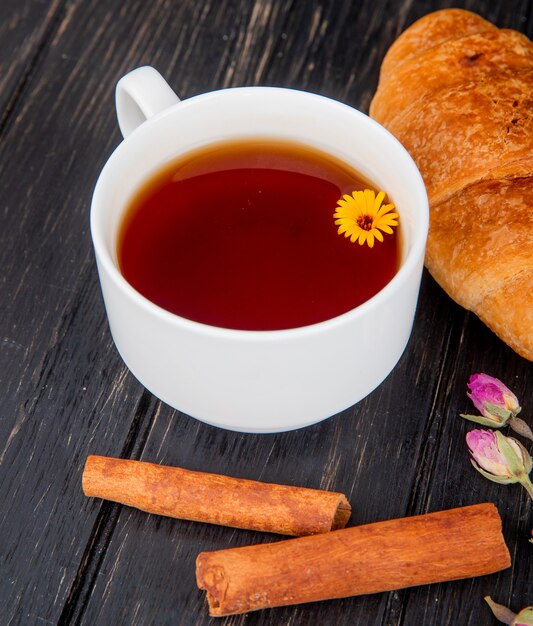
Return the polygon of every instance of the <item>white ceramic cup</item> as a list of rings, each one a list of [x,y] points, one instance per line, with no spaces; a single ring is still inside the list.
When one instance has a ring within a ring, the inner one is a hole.
[[[106,162],[96,185],[91,206],[91,230],[106,309],[114,341],[127,366],[144,386],[171,406],[211,425],[247,432],[277,432],[306,426],[338,413],[365,397],[384,380],[401,357],[411,332],[419,290],[428,225],[428,202],[422,179],[409,154],[391,134],[367,116],[343,104],[321,96],[288,89],[260,87],[226,89],[200,95],[181,102],[161,76],[152,67],[141,67],[123,77],[117,85],[116,101],[119,124],[125,139]],[[390,194],[400,215],[403,256],[399,272],[379,293],[353,310],[329,320],[301,328],[275,331],[242,331],[209,326],[174,315],[147,300],[122,277],[117,264],[116,243],[119,226],[128,202],[138,187],[165,162],[204,145],[223,140],[255,137],[292,140],[312,146],[343,160]]]

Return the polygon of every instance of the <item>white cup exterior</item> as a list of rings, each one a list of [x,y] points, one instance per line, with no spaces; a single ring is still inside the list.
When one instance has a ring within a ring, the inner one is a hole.
[[[125,139],[114,151],[101,173],[94,192],[91,210],[91,229],[102,290],[113,339],[126,365],[144,386],[169,405],[207,423],[224,428],[247,432],[277,432],[307,426],[337,413],[363,399],[382,382],[398,362],[410,336],[419,291],[428,225],[428,204],[424,185],[416,166],[401,144],[385,129],[365,115],[341,103],[317,95],[286,89],[263,87],[237,88],[208,93],[180,102],[167,85],[152,68],[140,68],[135,88],[142,87],[142,72],[151,74],[151,80],[160,81],[165,109],[141,123],[158,108],[139,106],[139,96],[135,93],[132,114],[128,94],[117,89],[117,106]],[[125,208],[140,183],[167,161],[207,144],[226,140],[257,137],[279,139],[308,144],[342,159],[387,192],[394,201],[400,214],[403,255],[402,265],[392,281],[366,303],[338,317],[306,327],[276,331],[243,331],[212,327],[177,316],[148,301],[127,283],[118,269],[116,250],[117,235]]]

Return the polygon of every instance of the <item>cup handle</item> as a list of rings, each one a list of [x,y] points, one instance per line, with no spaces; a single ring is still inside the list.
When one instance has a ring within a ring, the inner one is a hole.
[[[123,136],[125,138],[146,120],[181,101],[158,71],[150,66],[142,66],[130,72],[120,79],[116,86],[115,97],[116,108],[119,126]]]

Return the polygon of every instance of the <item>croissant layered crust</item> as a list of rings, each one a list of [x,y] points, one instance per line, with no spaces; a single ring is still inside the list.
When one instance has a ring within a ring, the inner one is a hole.
[[[449,9],[425,16],[401,35],[388,52],[383,63],[378,88],[370,107],[371,116],[390,130],[404,145],[416,161],[427,187],[431,211],[426,265],[439,284],[461,305],[477,314],[488,326],[519,354],[533,361],[533,45],[529,39],[514,31],[497,28],[473,13],[457,9]]]

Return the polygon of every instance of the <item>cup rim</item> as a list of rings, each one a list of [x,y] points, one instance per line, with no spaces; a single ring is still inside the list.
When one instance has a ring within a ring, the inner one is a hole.
[[[260,341],[314,335],[358,319],[385,303],[396,291],[400,290],[412,272],[416,271],[420,259],[424,255],[429,223],[429,204],[423,179],[413,159],[400,142],[384,127],[364,113],[344,103],[319,94],[290,88],[255,86],[221,89],[196,95],[181,101],[145,121],[115,148],[107,160],[98,177],[91,201],[90,218],[91,235],[97,259],[114,283],[125,295],[148,313],[171,325],[190,331],[220,338],[253,340]],[[194,106],[196,102],[212,99],[231,97],[238,93],[244,96],[261,92],[275,93],[280,95],[290,93],[291,97],[301,97],[317,101],[348,112],[370,126],[374,132],[396,145],[404,155],[406,168],[410,169],[415,187],[415,205],[420,206],[418,230],[405,259],[392,279],[376,294],[358,306],[334,317],[308,325],[293,328],[272,330],[253,330],[237,329],[214,326],[183,317],[164,309],[141,294],[123,276],[110,255],[103,231],[98,228],[96,214],[104,204],[103,187],[113,163],[121,157],[131,137],[136,137],[142,132],[146,133],[151,125],[185,107]]]

